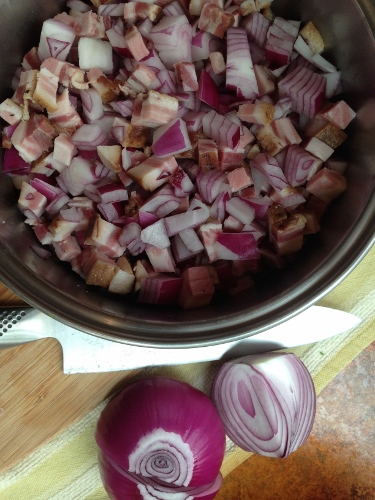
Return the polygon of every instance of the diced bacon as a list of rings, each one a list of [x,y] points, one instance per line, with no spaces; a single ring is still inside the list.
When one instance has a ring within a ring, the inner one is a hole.
[[[343,143],[347,139],[347,134],[336,125],[334,123],[327,120],[323,117],[318,115],[313,119],[309,121],[304,129],[305,134],[309,137],[315,137],[319,139],[325,143],[333,149],[335,149]]]
[[[144,126],[136,125],[129,123],[126,119],[115,118],[111,131],[116,138],[124,148],[144,148],[149,140],[149,129]]]
[[[85,244],[94,246],[101,252],[111,258],[118,258],[125,252],[125,248],[119,244],[119,239],[121,232],[121,228],[117,227],[111,223],[102,219],[99,214],[95,214],[91,219],[88,226],[86,235]]]
[[[53,237],[53,241],[59,242],[63,241],[71,235],[79,226],[79,222],[64,219],[60,212],[52,220],[49,225],[48,228],[51,233]]]
[[[73,158],[77,152],[76,148],[71,141],[69,135],[65,133],[60,133],[58,137],[56,137],[54,141],[53,158],[58,161],[67,166],[70,165]]]
[[[249,102],[240,105],[236,115],[243,121],[250,123],[254,123],[264,125],[269,124],[273,120],[275,109],[273,104],[265,102],[257,101],[253,103]]]
[[[324,162],[334,153],[334,149],[316,137],[310,137],[302,142],[301,145],[305,150],[312,154],[316,157],[320,159]]]
[[[135,1],[137,2],[129,2],[125,3],[124,8],[124,17],[125,21],[129,24],[134,24],[138,21],[148,18],[153,22],[157,20],[161,13],[162,9],[160,6],[156,5],[151,2]]]
[[[283,188],[284,189],[271,191],[269,194],[269,198],[275,203],[284,207],[285,208],[294,208],[299,206],[305,204],[306,200],[302,193],[302,188],[298,187],[287,186]]]
[[[270,236],[275,247],[278,255],[285,255],[297,252],[301,249],[303,244],[304,228],[307,219],[301,214],[295,214],[279,222],[272,223],[270,230]]]
[[[215,288],[207,267],[203,266],[191,267],[186,269],[181,276],[183,281],[182,288],[178,300],[178,304],[185,309],[189,309],[199,307],[203,307],[209,304],[215,292]]]
[[[85,72],[81,69],[76,66],[65,61],[61,61],[55,58],[51,57],[43,61],[40,68],[45,68],[58,77],[59,82],[66,88],[71,87],[79,89],[88,89],[88,84],[85,80]]]
[[[109,103],[117,98],[120,92],[119,86],[120,82],[117,80],[110,80],[102,71],[97,68],[94,68],[87,72],[87,78],[90,85],[92,87],[99,92],[103,103],[105,104]]]
[[[220,170],[225,171],[229,171],[234,169],[242,165],[244,157],[245,150],[239,146],[234,150],[230,148],[221,146],[218,152],[219,162],[219,166]]]
[[[39,70],[41,65],[41,62],[38,53],[38,47],[34,47],[28,51],[24,56],[22,62],[22,66],[24,70]]]
[[[141,61],[141,60],[149,55],[149,51],[145,44],[142,36],[136,27],[137,26],[131,26],[125,33],[125,40],[127,47],[131,53],[133,58],[137,61]]]
[[[289,63],[293,49],[294,43],[297,37],[299,29],[299,22],[286,20],[280,17],[276,17],[270,28],[265,48],[265,53],[266,57],[269,61],[278,65],[279,66],[283,66]]]
[[[248,169],[244,167],[239,167],[227,173],[228,180],[232,193],[234,193],[252,185],[253,183],[250,173]]]
[[[69,92],[66,88],[57,98],[57,103],[58,107],[56,111],[48,114],[50,121],[55,125],[56,129],[63,131],[68,131],[73,132],[83,125],[83,122],[79,114],[75,108],[72,104],[69,97]]]
[[[117,145],[107,145],[103,146],[97,146],[97,151],[101,161],[107,168],[117,173],[122,171],[122,167],[122,160],[121,162],[122,154],[122,150],[121,146]]]
[[[166,183],[170,178],[177,171],[178,165],[174,157],[172,156],[165,158],[156,158],[155,156],[151,156],[140,164],[127,171],[128,175],[145,189],[149,191],[153,191],[158,187]]]
[[[206,2],[206,0],[190,0],[189,5],[189,14],[192,16],[199,16]],[[222,0],[214,0],[209,2],[210,4],[215,5],[223,10],[224,6],[224,1]]]
[[[129,96],[135,98],[140,92],[144,92],[148,90],[152,85],[159,81],[154,71],[150,68],[142,63],[138,63],[134,69],[132,73],[124,84],[119,87],[121,91],[125,96]]]
[[[106,28],[103,16],[97,14],[91,11],[88,11],[77,17],[73,27],[77,36],[82,36],[96,38],[104,39],[106,36]]]
[[[203,31],[208,32],[220,38],[223,38],[228,28],[233,25],[234,21],[234,16],[230,13],[224,11],[223,9],[212,3],[205,2],[201,11],[200,16],[198,22],[198,28]]]
[[[218,75],[224,74],[226,70],[226,63],[224,57],[222,53],[218,51],[215,51],[210,53],[209,57],[211,64],[213,72]]]
[[[47,198],[34,188],[27,182],[23,181],[21,184],[21,188],[18,200],[18,208],[26,215],[29,211],[38,219],[43,213],[48,203]]]
[[[57,135],[49,120],[43,114],[35,114],[30,117],[30,120],[20,122],[12,135],[11,140],[13,145],[18,151],[21,157],[27,162],[31,162],[37,159],[45,151],[49,150],[53,144],[53,140]]]
[[[175,273],[176,269],[175,264],[170,247],[164,248],[159,248],[151,245],[147,245],[145,251],[155,272],[168,273]]]
[[[276,86],[275,82],[275,78],[272,73],[267,67],[260,65],[254,64],[254,71],[257,83],[260,96],[268,95],[272,94],[275,90]]]
[[[218,149],[215,141],[211,139],[201,138],[198,141],[198,162],[202,172],[205,172],[212,169],[219,169]]]
[[[100,286],[108,289],[112,280],[116,274],[118,268],[115,262],[98,249],[93,247],[88,247],[82,251],[78,258],[82,261],[81,267],[81,271],[83,274],[88,285]]]
[[[323,107],[319,113],[319,117],[320,116],[331,122],[342,130],[344,130],[355,117],[356,113],[345,101],[341,100],[337,102],[329,104]]]
[[[195,66],[194,64],[186,62],[179,62],[174,65],[175,70],[177,79],[177,81],[182,87],[183,91],[197,91],[199,87],[197,77]]]
[[[259,47],[264,48],[266,44],[267,38],[267,34],[269,29],[270,23],[260,12],[253,12],[245,17],[241,25],[246,31],[249,41],[255,44]]]
[[[109,285],[108,290],[113,293],[127,294],[132,292],[134,287],[135,279],[134,273],[129,262],[123,254],[116,262],[117,268],[115,276],[111,280]]]
[[[71,235],[63,241],[52,241],[52,245],[55,251],[56,255],[61,261],[65,261],[70,262],[74,258],[78,256],[81,252],[81,248],[75,236]]]
[[[23,110],[21,106],[12,100],[8,98],[0,104],[0,117],[4,120],[11,125],[17,125],[21,120],[23,116]]]
[[[66,24],[66,25],[71,27],[74,28],[76,21],[74,17],[75,16],[71,16],[65,12],[63,12],[58,14],[53,18],[53,19],[62,23]]]
[[[44,222],[36,223],[33,227],[34,232],[36,236],[42,245],[47,245],[51,244],[53,240],[53,236],[52,235],[48,229],[48,223]]]
[[[285,117],[274,121],[267,125],[261,127],[255,134],[264,152],[272,156],[274,156],[281,151],[288,145],[293,144],[300,144],[302,140],[301,138],[295,129],[289,117]]]
[[[33,99],[50,113],[56,112],[58,106],[57,103],[58,77],[51,73],[48,69],[44,67],[38,72],[37,79],[37,83],[33,95]]]
[[[218,221],[219,222],[207,222],[199,227],[198,233],[204,246],[205,250],[210,262],[213,262],[219,259],[217,252],[216,243],[218,235],[222,233],[222,224]]]
[[[165,124],[174,119],[177,118],[178,108],[178,101],[175,97],[157,92],[158,91],[150,90],[146,98],[142,101],[139,116],[133,116],[131,122],[135,124],[150,127],[156,127]]]
[[[316,54],[323,52],[324,48],[324,41],[315,25],[310,20],[300,31],[299,33],[306,42],[311,50]]]
[[[347,187],[347,181],[345,177],[339,173],[327,168],[323,168],[315,174],[307,183],[306,188],[308,192],[328,203],[346,191]]]

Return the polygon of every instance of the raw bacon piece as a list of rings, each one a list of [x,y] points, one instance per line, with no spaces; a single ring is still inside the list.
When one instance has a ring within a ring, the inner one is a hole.
[[[162,10],[160,6],[147,2],[137,1],[135,2],[128,2],[124,4],[124,10],[123,14],[125,21],[129,24],[134,24],[138,21],[148,18],[153,22],[157,20]]]
[[[177,81],[182,87],[183,91],[197,91],[199,87],[197,78],[196,71],[194,64],[185,62],[179,62],[174,65],[175,70],[177,79]]]
[[[325,143],[333,149],[335,149],[343,143],[347,139],[347,134],[331,121],[329,121],[322,116],[318,115],[313,119],[309,121],[304,129],[305,134],[309,137],[315,137],[319,139]]]
[[[139,125],[150,127],[156,127],[165,124],[174,119],[177,118],[178,106],[178,101],[175,97],[167,95],[151,90],[150,90],[146,98],[142,101],[139,116],[133,114],[132,123]]]
[[[174,157],[172,156],[164,158],[156,158],[155,156],[151,156],[140,164],[127,171],[128,175],[146,190],[153,191],[158,187],[167,182],[172,175],[177,171],[178,165]]]
[[[343,131],[355,117],[356,114],[345,101],[341,100],[340,101],[324,106],[318,114],[338,127]]]
[[[37,47],[34,47],[28,51],[23,58],[22,63],[22,68],[25,70],[39,70],[41,65],[41,62],[38,53],[38,49]]]
[[[262,126],[255,134],[264,152],[272,156],[274,156],[291,144],[299,144],[302,140],[293,125],[289,117],[285,117],[274,121],[267,125]]]
[[[56,130],[68,132],[72,133],[82,126],[83,122],[79,114],[76,109],[72,104],[69,97],[69,92],[66,88],[57,98],[57,106],[58,106],[56,111],[48,114],[48,117],[51,122],[55,126]]]
[[[215,288],[211,278],[207,267],[203,266],[191,267],[186,269],[182,274],[182,281],[183,279],[182,288],[178,300],[178,304],[185,309],[201,307],[209,304],[215,292]]]
[[[170,247],[162,249],[151,245],[147,245],[145,251],[155,272],[160,273],[175,273],[176,269],[174,260],[171,251]]]
[[[58,77],[51,73],[48,69],[44,67],[38,72],[37,79],[37,83],[34,92],[33,96],[33,100],[35,101],[48,111],[48,113],[52,113],[56,111],[58,107],[57,100],[58,81]]]
[[[198,161],[200,168],[202,172],[206,172],[213,169],[220,169],[218,154],[218,149],[215,141],[211,139],[199,138],[197,147],[198,151]]]
[[[248,102],[240,105],[237,112],[237,116],[243,121],[250,123],[254,123],[264,125],[271,123],[274,117],[275,109],[274,105],[272,103],[256,101],[253,103]]]
[[[31,162],[39,158],[44,151],[48,151],[53,146],[53,140],[57,135],[50,121],[43,114],[33,114],[28,121],[21,121],[13,133],[11,139],[12,144],[18,151],[21,157],[27,162]]]
[[[145,44],[142,36],[136,27],[137,26],[132,26],[126,31],[124,36],[127,48],[128,48],[132,56],[136,61],[140,61],[149,55],[149,51]]]
[[[205,2],[201,11],[200,16],[198,22],[198,28],[203,31],[211,33],[219,38],[223,38],[229,27],[233,25],[234,21],[234,16],[230,13],[225,11],[213,3]]]
[[[336,171],[330,170],[327,168],[323,168],[315,174],[307,183],[306,188],[308,192],[328,203],[346,191],[347,187],[347,182],[345,177]]]
[[[65,61],[64,61],[52,57],[45,59],[41,65],[41,69],[45,68],[56,76],[58,77],[58,81],[65,87],[67,88],[71,87],[79,89],[84,89],[88,88],[88,84],[85,80],[85,72],[81,69],[76,66]]]
[[[8,98],[0,104],[0,117],[4,120],[11,125],[17,125],[21,121],[23,114],[23,110],[21,106],[12,100]]]
[[[107,256],[111,258],[118,258],[125,252],[125,248],[119,244],[119,238],[122,230],[109,222],[102,219],[99,214],[95,214],[91,219],[87,228],[85,241],[85,245],[92,245]]]
[[[104,39],[106,36],[106,27],[105,22],[103,16],[97,14],[91,11],[88,11],[77,17],[73,27],[76,35],[80,37],[84,36],[86,37]]]

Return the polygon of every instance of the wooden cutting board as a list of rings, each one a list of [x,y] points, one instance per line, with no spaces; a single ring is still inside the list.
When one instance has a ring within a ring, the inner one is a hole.
[[[93,409],[137,372],[133,370],[109,373],[65,375],[62,369],[62,348],[56,339],[44,339],[8,349],[0,350],[0,473],[15,464]],[[0,306],[24,305],[25,303],[0,283]]]

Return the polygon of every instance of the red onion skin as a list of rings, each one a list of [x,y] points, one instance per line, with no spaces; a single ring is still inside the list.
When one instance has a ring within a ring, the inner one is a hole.
[[[142,379],[127,386],[116,397],[110,401],[100,416],[97,426],[95,437],[97,442],[103,453],[125,470],[129,470],[130,464],[129,457],[138,446],[140,439],[158,428],[166,433],[176,433],[190,447],[194,460],[191,478],[188,484],[183,486],[196,487],[211,484],[217,477],[224,457],[225,447],[225,435],[223,426],[215,407],[207,396],[200,391],[183,382],[162,377]]]

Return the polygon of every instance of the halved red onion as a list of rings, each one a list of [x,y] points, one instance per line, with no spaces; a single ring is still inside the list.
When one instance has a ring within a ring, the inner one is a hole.
[[[266,354],[247,356],[224,364],[217,374],[212,387],[212,398],[221,416],[227,434],[233,442],[243,449],[271,457],[287,457],[305,442],[311,431],[315,417],[316,399],[313,381],[306,367],[298,357],[293,354],[279,353],[268,353]]]
[[[106,406],[99,419],[95,436],[102,455],[100,462],[101,471],[105,487],[110,494],[127,498],[129,490],[135,499],[137,489],[143,495],[166,498],[176,494],[184,497],[197,496],[208,499],[215,484],[215,493],[222,482],[217,480],[225,449],[225,436],[221,421],[213,404],[205,394],[183,382],[160,377],[139,380],[129,385]]]

